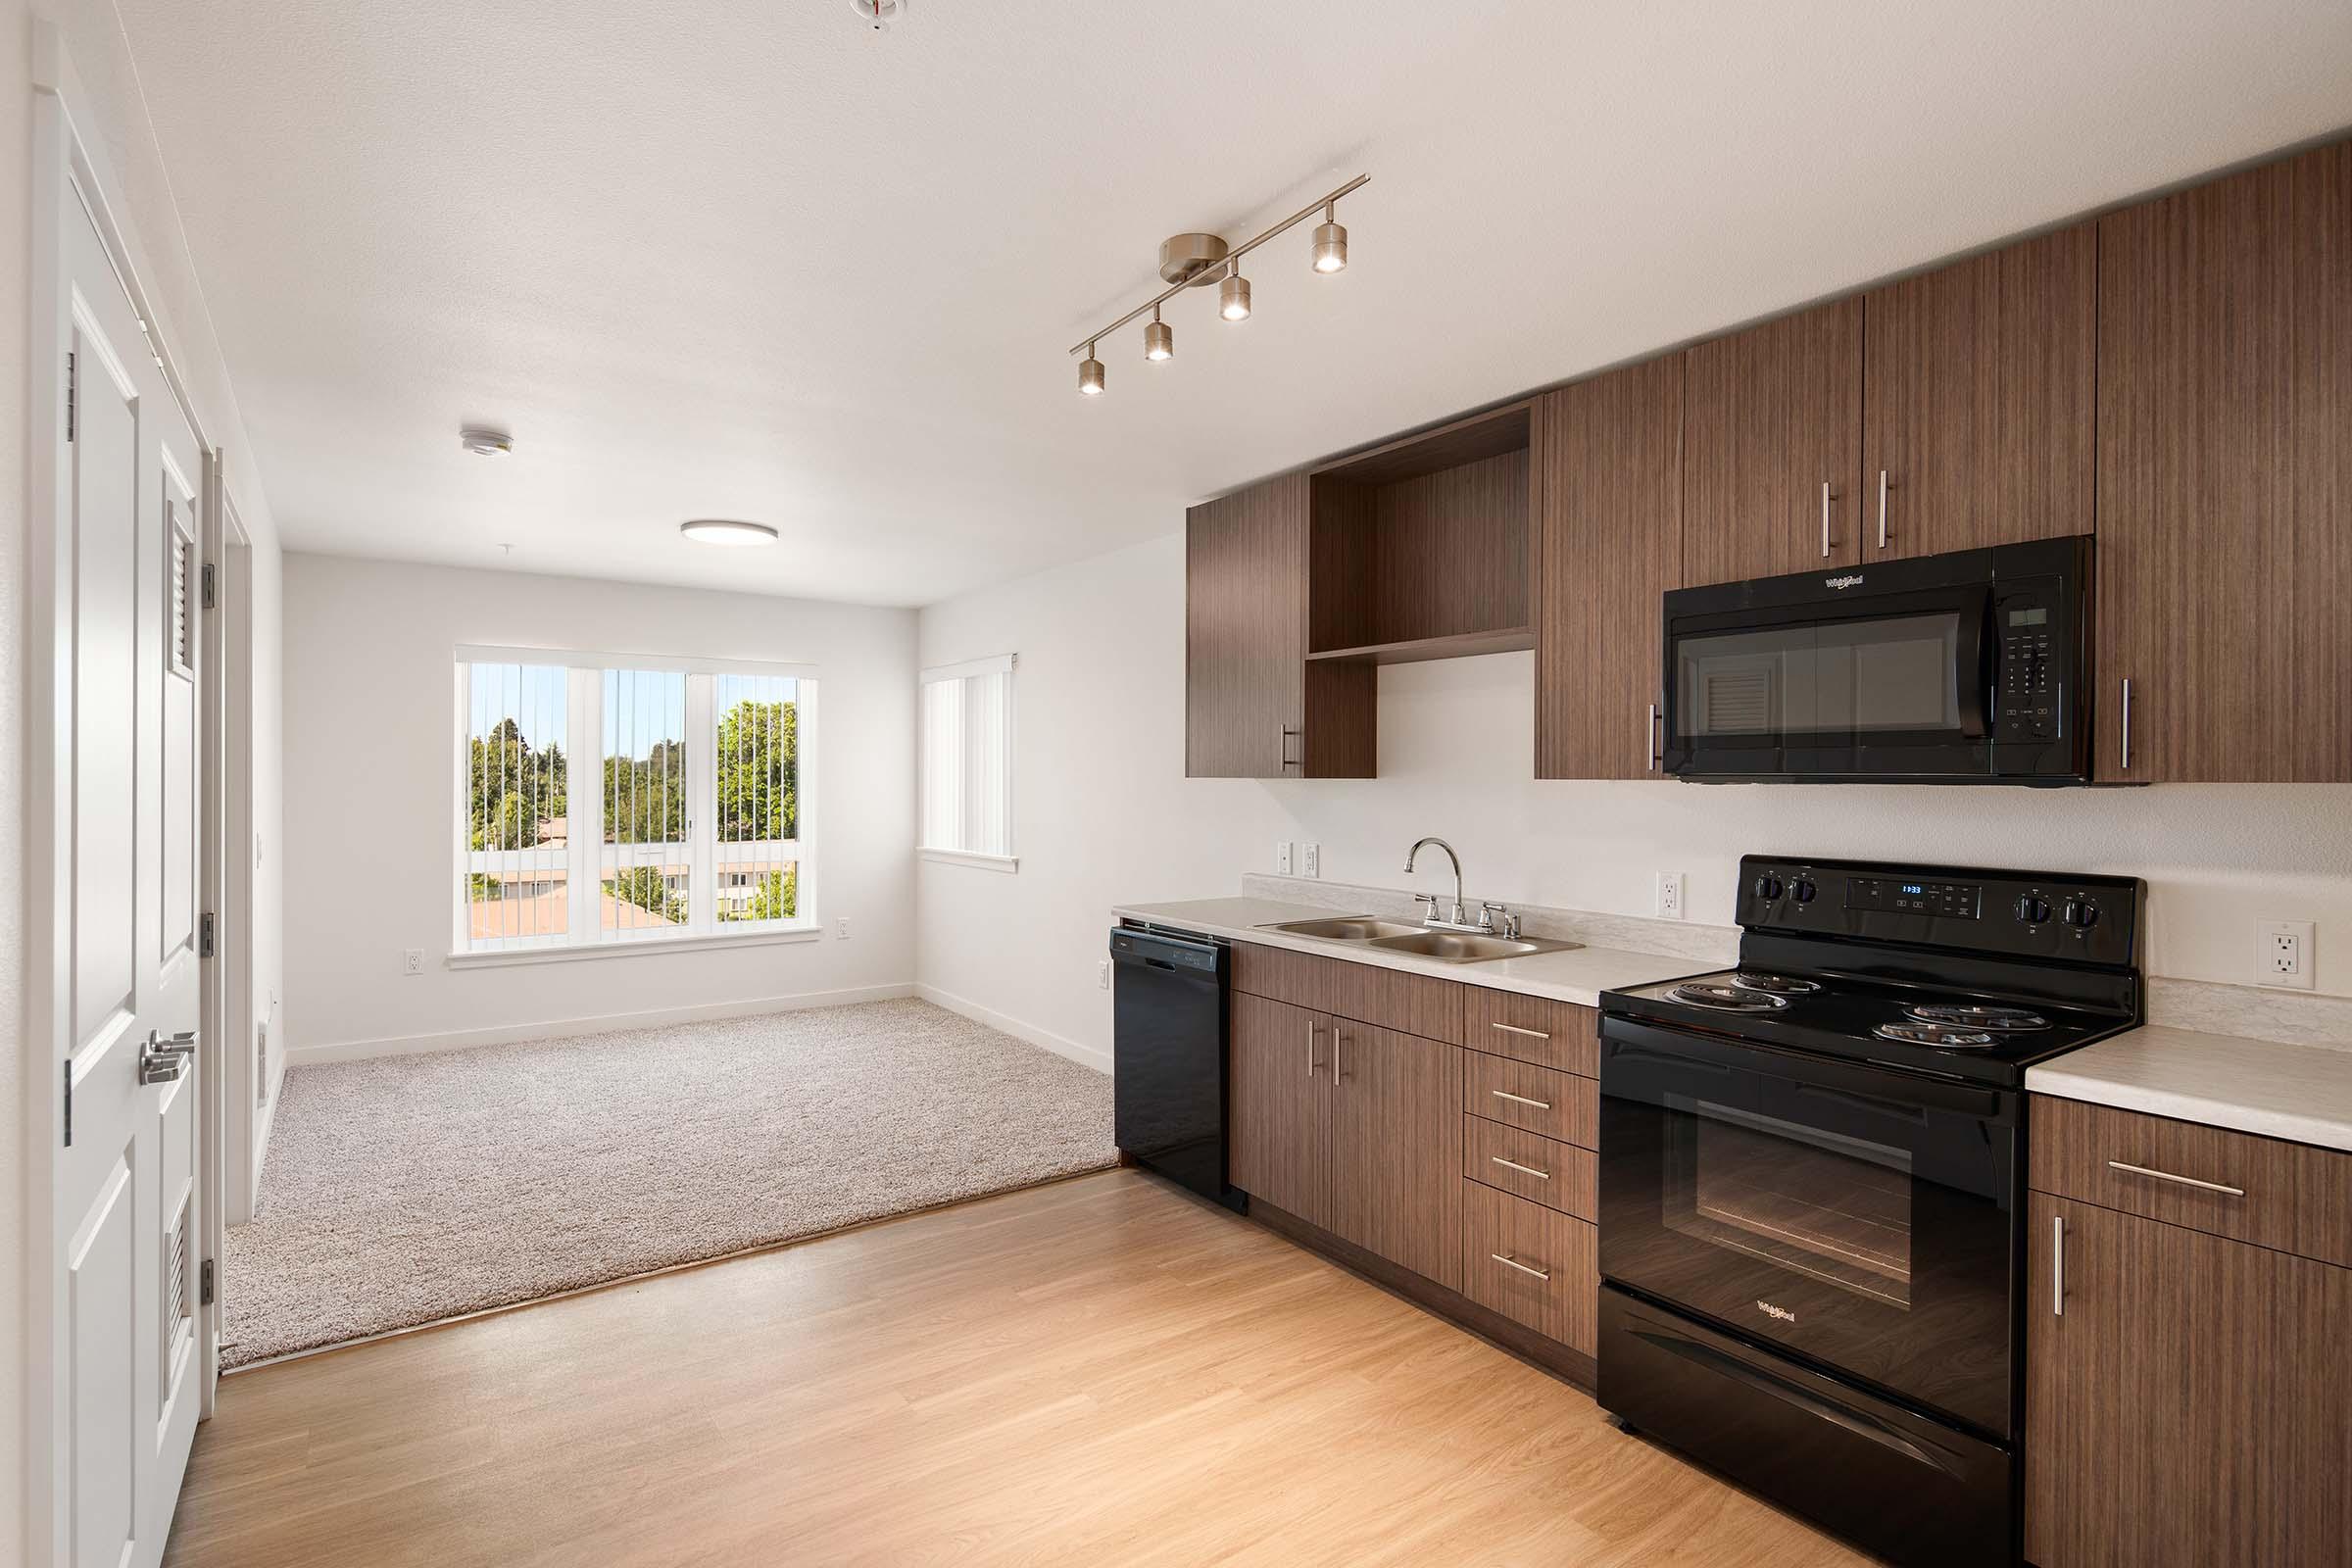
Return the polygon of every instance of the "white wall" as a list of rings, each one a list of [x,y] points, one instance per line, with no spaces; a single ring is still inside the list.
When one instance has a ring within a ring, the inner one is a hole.
[[[543,1032],[552,1024],[909,985],[913,978],[912,857],[915,614],[909,611],[293,554],[285,562],[287,987],[284,1037],[296,1054],[369,1041],[467,1044]],[[452,650],[462,642],[802,662],[821,665],[815,810],[819,910],[829,929],[821,941],[487,967],[450,968],[453,780]],[[426,951],[424,975],[403,976],[403,950]],[[830,922],[850,917],[853,937],[836,941]]]
[[[1406,847],[1423,833],[1446,836],[1462,854],[1473,898],[1651,915],[1657,870],[1685,870],[1690,918],[1729,922],[1739,855],[1749,852],[2138,874],[2149,880],[2150,973],[2252,985],[2258,917],[2317,919],[2319,990],[2352,996],[2352,786],[2202,786],[2056,790],[1534,781],[1532,655],[1517,653],[1381,670],[1379,778],[1365,781],[1189,781],[1184,778],[1183,536],[1176,535],[945,602],[921,612],[922,663],[1017,652],[1016,875],[922,864],[920,973],[924,985],[1087,1048],[1107,1048],[1110,1008],[1095,978],[1112,903],[1231,894],[1245,870],[1270,871],[1277,839],[1319,842],[1325,880],[1436,891],[1446,878],[1442,858],[1408,880],[1400,871]]]
[[[183,377],[206,437],[222,450],[227,475],[253,538],[256,575],[273,594],[278,570],[277,534],[184,236],[115,9],[107,0],[0,0],[0,820],[22,831],[24,758],[46,750],[47,739],[24,734],[24,556],[28,521],[26,399],[50,387],[46,369],[28,365],[32,34],[36,19],[53,22],[87,98],[85,127],[118,183],[119,213],[136,241],[150,312]],[[15,1521],[22,1519],[24,1305],[34,1281],[21,1277],[26,1200],[23,1114],[0,1115],[0,1562],[17,1549]],[[0,853],[0,1095],[13,1112],[53,1076],[46,1044],[26,1040],[24,1028],[22,858]],[[253,691],[257,821],[273,855],[278,792],[275,599],[266,595],[258,605]],[[279,903],[272,866],[265,866],[255,888],[258,985],[278,989]]]

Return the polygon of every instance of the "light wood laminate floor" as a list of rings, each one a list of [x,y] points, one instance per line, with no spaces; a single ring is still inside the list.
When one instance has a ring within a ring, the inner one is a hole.
[[[170,1568],[317,1568],[327,1565],[1107,1564],[1714,1564],[1790,1568],[1867,1562],[1744,1494],[1608,1425],[1589,1397],[1279,1238],[1129,1170],[958,1206],[770,1252],[240,1374],[222,1382],[218,1417],[201,1429],[166,1561]]]

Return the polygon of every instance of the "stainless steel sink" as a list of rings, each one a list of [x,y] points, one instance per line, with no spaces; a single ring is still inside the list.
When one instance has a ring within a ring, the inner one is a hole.
[[[1363,944],[1382,938],[1412,935],[1423,929],[1415,924],[1382,920],[1370,917],[1346,916],[1270,924],[1260,928],[1316,939]]]
[[[1454,963],[1466,963],[1572,950],[1583,944],[1543,939],[1517,938],[1423,929],[1404,935],[1383,937],[1363,945],[1385,951],[1413,954]]]
[[[1453,963],[1468,963],[1571,950],[1583,945],[1572,942],[1438,930],[1420,925],[1360,916],[1346,916],[1268,924],[1259,928],[1334,943],[1412,954]]]

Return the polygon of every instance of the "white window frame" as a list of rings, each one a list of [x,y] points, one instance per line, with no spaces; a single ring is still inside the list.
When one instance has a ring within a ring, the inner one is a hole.
[[[1007,654],[927,668],[919,671],[918,692],[934,684],[998,673],[1007,675],[1005,714],[1004,790],[1005,840],[1010,853],[1000,855],[917,843],[921,859],[1011,874],[1018,873],[1015,789],[1017,770],[1018,656]],[[933,786],[927,717],[922,698],[918,697],[918,832],[927,839],[931,817],[930,793]]]
[[[450,810],[452,927],[448,965],[459,968],[615,957],[820,939],[817,770],[820,667],[810,664],[580,650],[464,644],[453,649],[454,713]],[[476,856],[468,844],[469,665],[478,663],[552,666],[566,670],[567,836],[560,862],[568,877],[567,930],[562,934],[498,938],[488,947],[471,942],[468,880]],[[682,721],[687,776],[688,922],[677,930],[607,935],[601,928],[605,751],[603,717],[605,678],[610,671],[678,673],[686,676]],[[797,865],[796,911],[792,920],[734,922],[717,921],[715,677],[730,674],[794,680],[798,757],[795,839],[782,842]]]

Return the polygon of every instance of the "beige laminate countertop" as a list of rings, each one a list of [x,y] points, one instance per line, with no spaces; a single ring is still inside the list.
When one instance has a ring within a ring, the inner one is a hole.
[[[1423,956],[1309,938],[1261,929],[1267,924],[1343,916],[1347,910],[1238,897],[1116,906],[1114,915],[1238,941],[1245,941],[1590,1006],[1597,1005],[1599,993],[1710,971],[1721,966],[1701,959],[1594,947],[1471,963],[1450,963]]]
[[[2220,1035],[2161,1025],[2143,1026],[2030,1068],[2024,1082],[2029,1091],[2297,1142],[2352,1152],[2352,1050]]]

